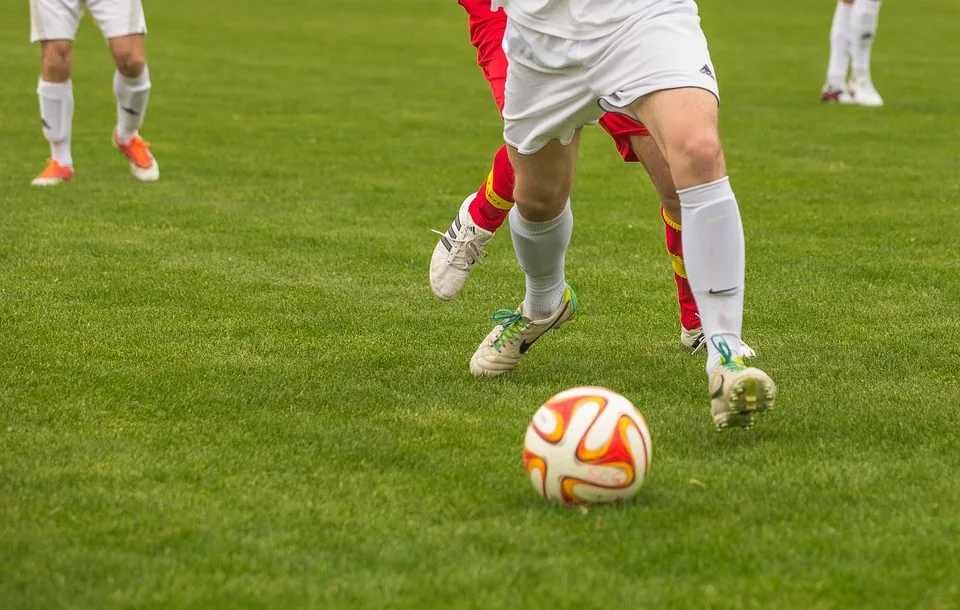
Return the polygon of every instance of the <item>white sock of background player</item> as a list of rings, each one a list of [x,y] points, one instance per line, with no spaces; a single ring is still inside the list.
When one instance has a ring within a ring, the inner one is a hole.
[[[148,102],[151,86],[148,67],[145,66],[143,71],[139,76],[133,77],[125,76],[118,71],[114,73],[113,87],[117,102],[117,136],[120,141],[125,144],[138,133],[138,129],[142,126]]]
[[[881,4],[880,0],[855,0],[851,15],[852,46],[851,50],[853,74],[854,81],[871,82],[870,68],[872,47],[875,41]]]
[[[851,16],[853,4],[838,1],[835,11],[830,32],[830,50],[827,73],[827,86],[832,89],[846,89],[846,79],[850,62],[850,55],[852,42],[851,23]]]
[[[74,108],[74,100],[71,80],[59,83],[45,81],[41,77],[39,81],[37,91],[44,136],[49,141],[51,149],[51,158],[58,162],[61,166],[69,167],[73,166],[71,147],[72,120]]]

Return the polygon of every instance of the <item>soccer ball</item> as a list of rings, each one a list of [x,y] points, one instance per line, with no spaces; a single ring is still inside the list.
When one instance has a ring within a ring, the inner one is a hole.
[[[650,433],[642,415],[628,399],[606,388],[585,386],[567,390],[552,397],[535,413],[526,431],[523,454],[525,469],[536,491],[547,499],[567,504],[604,503],[627,500],[637,493],[650,469],[652,453]]]

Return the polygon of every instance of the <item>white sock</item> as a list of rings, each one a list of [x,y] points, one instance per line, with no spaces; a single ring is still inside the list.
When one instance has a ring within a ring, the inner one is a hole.
[[[51,157],[61,165],[67,167],[72,167],[71,140],[72,122],[74,103],[71,79],[61,83],[53,83],[45,81],[41,78],[38,83],[37,90],[44,136],[50,142],[51,150]]]
[[[534,321],[544,319],[555,313],[561,303],[565,288],[565,279],[564,270],[565,254],[572,232],[573,218],[569,200],[560,215],[554,219],[542,222],[532,222],[522,218],[518,206],[514,206],[509,213],[510,230],[515,250],[520,266],[526,277],[526,295],[522,307],[522,313]]]
[[[678,191],[681,203],[682,243],[687,276],[699,310],[708,350],[707,371],[711,371],[720,362],[720,353],[716,344],[720,337],[725,339],[733,357],[741,357],[740,341],[743,313],[745,266],[745,247],[741,219],[737,202],[728,177],[713,182]]]
[[[851,30],[851,18],[852,4],[848,4],[838,1],[830,32],[830,50],[827,73],[827,86],[836,89],[843,89],[846,85],[846,80],[849,64],[852,39]]]
[[[118,139],[123,143],[127,143],[133,136],[137,135],[139,128],[142,126],[151,88],[148,68],[145,66],[143,71],[138,77],[126,77],[117,70],[114,75],[113,87],[117,102],[117,113],[118,117],[117,130]]]
[[[878,0],[855,0],[851,16],[852,44],[851,54],[854,80],[871,81],[870,71],[871,53],[877,31],[879,13],[882,3]]]

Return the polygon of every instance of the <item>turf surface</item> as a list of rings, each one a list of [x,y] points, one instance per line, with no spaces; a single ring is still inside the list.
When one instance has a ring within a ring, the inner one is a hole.
[[[523,283],[505,235],[493,241],[490,256],[455,303],[433,301],[425,279],[435,228],[445,228],[462,197],[479,184],[501,139],[498,118],[467,41],[463,11],[452,1],[297,0],[216,2],[148,2],[150,68],[155,86],[145,128],[164,173],[156,185],[138,185],[108,143],[113,119],[110,59],[95,27],[85,20],[75,49],[74,183],[45,191],[28,186],[47,154],[35,107],[38,49],[27,44],[27,2],[0,0],[0,215],[0,608],[68,608],[952,608],[960,607],[960,434],[960,314],[960,225],[959,4],[934,0],[885,4],[875,54],[875,79],[888,104],[880,110],[820,106],[816,100],[825,65],[830,2],[703,2],[702,12],[724,92],[723,132],[748,239],[747,337],[781,387],[779,409],[748,434],[716,435],[709,420],[701,360],[680,350],[672,282],[654,195],[640,169],[623,164],[597,129],[586,133],[575,196],[576,227],[567,269],[582,304],[577,320],[541,341],[509,379],[473,380],[466,361],[487,330],[490,311],[520,302]],[[630,505],[582,511],[551,507],[536,497],[521,469],[520,446],[526,421],[545,397],[582,383],[606,385],[629,396],[646,414],[654,439],[654,465],[649,481]]]

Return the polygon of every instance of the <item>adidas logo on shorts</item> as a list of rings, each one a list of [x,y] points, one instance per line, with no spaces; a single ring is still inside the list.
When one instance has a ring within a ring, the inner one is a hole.
[[[712,78],[715,78],[713,73],[709,66],[709,65],[706,64],[698,71]]]

